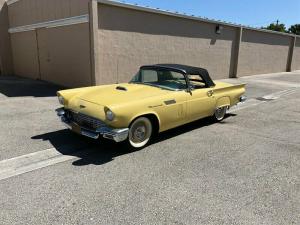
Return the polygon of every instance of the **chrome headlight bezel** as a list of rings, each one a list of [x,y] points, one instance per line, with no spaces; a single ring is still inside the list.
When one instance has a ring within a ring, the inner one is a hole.
[[[64,105],[65,104],[65,100],[63,96],[59,95],[61,96],[58,96],[58,100],[61,105]]]
[[[105,108],[105,116],[108,121],[113,121],[115,119],[115,115],[109,108]]]

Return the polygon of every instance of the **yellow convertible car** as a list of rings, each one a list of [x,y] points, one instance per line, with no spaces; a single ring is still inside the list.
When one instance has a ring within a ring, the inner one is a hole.
[[[132,148],[141,148],[148,144],[153,135],[184,124],[206,117],[211,117],[220,122],[224,117],[228,108],[236,104],[245,100],[244,94],[245,88],[245,84],[235,85],[217,81],[212,81],[206,69],[182,65],[172,64],[160,64],[155,65],[142,66],[139,71],[129,83],[106,85],[65,90],[57,92],[58,98],[63,107],[56,110],[58,115],[66,126],[73,131],[82,135],[97,139],[101,136],[119,142],[126,141]]]

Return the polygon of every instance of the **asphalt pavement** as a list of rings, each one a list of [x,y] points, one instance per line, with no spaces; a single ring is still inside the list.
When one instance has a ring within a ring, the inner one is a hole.
[[[15,77],[0,77],[0,224],[146,224],[271,224],[300,224],[300,72],[251,76],[224,80],[233,83],[247,83],[248,102],[232,109],[225,120],[220,123],[213,123],[205,119],[163,133],[149,146],[139,151],[130,152],[123,145],[107,141],[96,141],[73,134],[64,128],[57,118],[54,110],[59,106],[54,93],[61,88],[41,81],[36,81]]]

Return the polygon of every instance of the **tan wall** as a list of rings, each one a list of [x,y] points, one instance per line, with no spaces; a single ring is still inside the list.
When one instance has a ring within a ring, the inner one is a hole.
[[[49,81],[58,84],[70,87],[88,86],[91,85],[91,76],[90,53],[89,30],[89,24],[81,24],[63,27],[60,27],[48,29],[42,29],[38,30],[38,37],[41,71],[41,79]]]
[[[135,73],[140,65],[160,63],[179,63],[207,68],[214,79],[227,78],[235,73],[236,58],[239,28],[233,26],[223,25],[222,35],[215,34],[216,24],[143,11],[108,5],[98,4],[98,20],[98,28],[95,32],[96,41],[91,44],[89,23],[17,33],[11,34],[11,45],[13,60],[10,60],[10,52],[9,37],[7,30],[8,21],[0,20],[0,66],[3,67],[3,60],[7,61],[4,65],[8,68],[14,68],[14,74],[37,79],[42,79],[63,85],[73,87],[91,85],[95,79],[97,84],[111,83],[128,81]],[[291,36],[282,35],[252,30],[244,28],[239,54],[238,76],[285,71],[287,67],[287,61]],[[21,0],[10,5],[8,9],[10,28],[85,14],[89,13],[88,0]],[[294,53],[294,58],[292,62],[292,70],[300,69],[300,46],[298,37]],[[91,46],[96,46],[95,51],[96,67],[94,67],[91,58]],[[92,77],[92,69],[96,71],[96,77]],[[0,0],[0,4],[5,0]]]
[[[10,28],[19,26],[32,24],[65,18],[69,17],[80,16],[78,15],[88,14],[88,0],[21,0],[9,5],[9,14]]]
[[[262,74],[276,72],[282,72],[286,71],[287,67],[287,63],[290,43],[292,38],[288,36],[281,35],[244,29],[240,49],[238,71],[238,76],[241,76],[257,74]]]
[[[14,70],[16,75],[22,76],[35,79],[41,79],[65,86],[73,87],[86,86],[91,85],[90,59],[89,24],[78,24],[69,26],[45,29],[39,29],[35,31],[24,32],[16,33],[11,35],[13,50]]]
[[[150,13],[129,9],[99,4],[98,8],[99,26],[98,34],[99,70],[100,71],[96,79],[96,83],[110,83],[128,81],[136,72],[141,65],[159,63],[179,63],[203,67],[208,69],[213,78],[227,78],[232,71],[233,64],[231,56],[234,50],[234,42],[237,37],[237,28],[224,26],[221,36],[214,33],[216,25],[212,24],[157,14]]]
[[[13,73],[11,50],[11,48],[10,37],[8,33],[8,8],[6,3],[5,0],[0,0],[0,69],[2,74],[8,75]]]
[[[13,54],[14,70],[14,74],[35,79],[41,79],[65,86],[74,87],[86,86],[91,85],[90,41],[89,30],[89,23],[78,24],[48,28],[35,29],[34,31],[26,31],[11,34],[11,39]],[[60,19],[62,18],[76,16],[88,13],[88,0],[21,0],[8,6],[9,10],[10,28],[24,25],[28,25]]]
[[[294,50],[293,58],[292,63],[292,70],[300,70],[300,38],[297,38],[296,40],[296,44]]]
[[[35,31],[28,31],[30,32],[26,32],[11,34],[11,38],[12,50],[14,66],[14,73],[17,75],[26,77],[34,79],[38,79],[40,77],[39,74],[38,53],[37,48],[36,35]]]

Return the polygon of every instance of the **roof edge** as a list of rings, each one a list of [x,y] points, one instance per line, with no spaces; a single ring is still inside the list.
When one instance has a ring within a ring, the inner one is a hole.
[[[286,33],[269,30],[251,27],[252,26],[247,26],[240,24],[231,23],[219,20],[215,20],[201,17],[193,16],[195,15],[182,14],[178,12],[175,12],[167,10],[145,6],[117,1],[107,0],[97,0],[98,3],[115,6],[125,8],[141,11],[147,12],[164,15],[181,18],[197,21],[216,24],[221,25],[232,27],[239,28],[256,31],[261,32],[274,34],[292,37],[296,37],[300,38],[300,35],[290,34],[292,33]],[[13,1],[15,0],[10,0]]]

